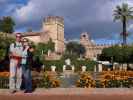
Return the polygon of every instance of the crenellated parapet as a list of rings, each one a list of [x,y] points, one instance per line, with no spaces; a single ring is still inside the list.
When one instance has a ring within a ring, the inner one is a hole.
[[[48,25],[54,24],[58,24],[64,27],[64,18],[59,16],[49,16],[45,18],[44,19],[43,24]]]

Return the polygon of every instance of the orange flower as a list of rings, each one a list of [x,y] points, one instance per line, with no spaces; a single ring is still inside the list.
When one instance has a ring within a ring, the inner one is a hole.
[[[8,72],[0,72],[0,77],[9,77],[10,73]]]

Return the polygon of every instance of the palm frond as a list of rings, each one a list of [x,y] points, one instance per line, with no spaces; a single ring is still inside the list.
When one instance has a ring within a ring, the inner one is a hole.
[[[131,19],[133,19],[133,15],[128,15],[127,17],[126,15],[127,21]]]
[[[121,5],[116,6],[116,9],[114,11],[114,15],[113,13],[114,19],[115,20],[119,20],[119,18],[122,22],[123,21],[123,17],[125,17],[128,22],[129,19],[133,19],[133,14],[132,16],[133,12],[133,7],[129,7],[128,4],[124,3],[120,6]]]
[[[113,21],[120,20],[121,20],[121,16],[118,15],[114,16],[114,17]]]
[[[122,8],[123,11],[128,11],[129,8],[127,3],[123,3],[121,8]]]
[[[117,6],[116,7],[117,12],[118,11],[122,11],[121,7],[119,5]]]
[[[129,11],[133,11],[133,7],[129,7],[128,9]]]

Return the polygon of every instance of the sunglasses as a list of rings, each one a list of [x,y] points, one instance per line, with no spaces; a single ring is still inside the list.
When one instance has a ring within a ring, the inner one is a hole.
[[[24,42],[29,42],[27,41],[21,41]]]
[[[21,38],[21,36],[16,36],[16,38]]]

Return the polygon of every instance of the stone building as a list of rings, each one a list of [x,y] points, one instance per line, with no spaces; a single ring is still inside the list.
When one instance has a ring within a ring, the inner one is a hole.
[[[41,43],[39,42],[46,43],[51,39],[52,39],[52,40],[55,44],[55,52],[52,52],[48,53],[48,54],[46,58],[48,58],[48,60],[53,59],[57,60],[58,59],[59,59],[65,50],[65,46],[64,29],[64,19],[62,17],[56,16],[49,16],[45,18],[42,23],[42,28],[41,32],[29,32],[23,33],[23,37],[27,38],[35,43]],[[85,32],[80,35],[80,43],[85,47],[86,51],[85,57],[89,59],[93,59],[97,57],[98,54],[102,54],[101,53],[104,47],[105,48],[112,46],[110,45],[97,45],[92,41],[91,40],[89,34],[86,32]]]
[[[36,44],[39,43],[47,43],[49,41],[50,37],[48,33],[46,32],[25,32],[24,34],[23,32],[23,37],[28,39]]]
[[[64,52],[65,45],[64,44],[64,19],[62,17],[54,16],[50,16],[48,17],[43,20],[42,27],[42,32],[29,32],[23,33],[23,37],[24,37],[34,42],[34,43],[38,43],[42,42],[43,43],[47,43],[51,38],[52,40],[55,44],[55,52],[61,54]]]
[[[81,32],[80,39],[80,44],[81,44],[85,47],[86,51],[85,58],[92,59],[96,59],[98,54],[102,54],[101,53],[104,47],[105,48],[112,46],[110,45],[99,45],[95,44],[95,42],[91,40],[91,39],[88,33],[86,32],[82,33]]]
[[[65,46],[64,43],[64,19],[62,17],[56,16],[50,16],[46,18],[45,17],[43,24],[43,29],[41,30],[48,32],[49,35],[52,40],[55,44],[55,52],[59,53],[63,53],[64,51]]]

